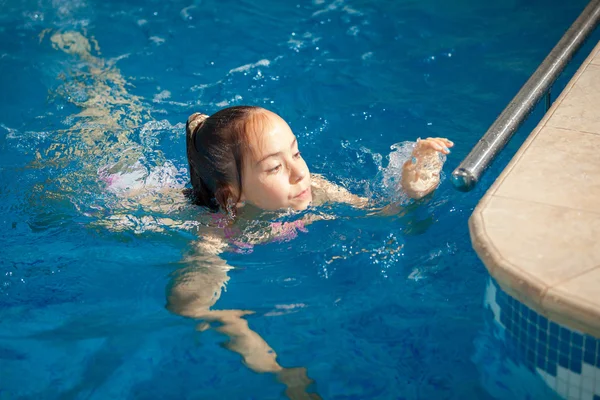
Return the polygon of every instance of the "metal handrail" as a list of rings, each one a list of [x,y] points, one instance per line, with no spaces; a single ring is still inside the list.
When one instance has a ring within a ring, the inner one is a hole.
[[[591,0],[579,16],[545,59],[467,156],[452,173],[452,181],[455,187],[462,191],[469,191],[474,188],[484,171],[495,158],[522,124],[542,97],[549,92],[552,85],[575,54],[600,21],[600,0]],[[545,104],[549,105],[549,96]]]

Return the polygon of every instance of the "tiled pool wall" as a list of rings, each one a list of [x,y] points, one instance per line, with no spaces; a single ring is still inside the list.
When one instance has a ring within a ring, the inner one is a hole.
[[[529,371],[535,380],[543,382],[547,393],[542,398],[554,397],[559,399],[600,400],[600,339],[582,333],[549,320],[504,292],[491,277],[486,287],[484,304],[491,323],[493,336],[502,342],[513,369],[517,368],[521,371]],[[526,397],[537,399],[538,394]]]

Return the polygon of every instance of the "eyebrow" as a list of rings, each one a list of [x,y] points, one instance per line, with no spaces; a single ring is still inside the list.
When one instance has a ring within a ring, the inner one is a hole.
[[[267,159],[271,157],[277,156],[281,154],[281,152],[275,152],[264,157],[255,164],[258,165]],[[296,139],[295,137],[290,146],[292,149],[297,142],[297,137]]]

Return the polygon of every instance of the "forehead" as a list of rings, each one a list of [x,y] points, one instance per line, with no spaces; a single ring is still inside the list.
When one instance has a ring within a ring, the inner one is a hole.
[[[246,130],[249,150],[252,159],[257,161],[270,154],[288,149],[295,138],[293,133],[287,123],[278,115],[266,110],[262,110],[251,116],[247,123]]]

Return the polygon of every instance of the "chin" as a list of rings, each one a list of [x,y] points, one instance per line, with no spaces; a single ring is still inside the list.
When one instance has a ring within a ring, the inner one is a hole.
[[[297,211],[302,211],[308,208],[312,201],[312,198],[305,201],[297,203],[292,206],[293,209]]]

